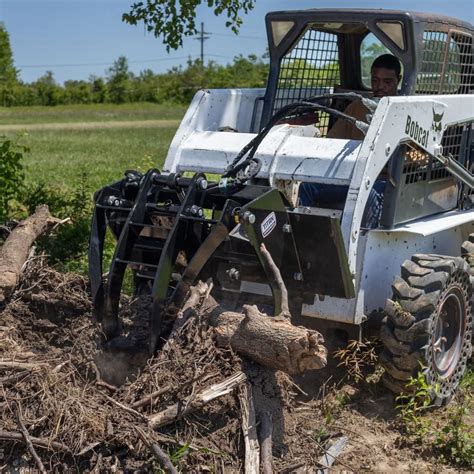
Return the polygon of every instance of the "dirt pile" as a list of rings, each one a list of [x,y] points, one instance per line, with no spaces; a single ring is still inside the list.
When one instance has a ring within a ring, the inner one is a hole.
[[[76,275],[59,273],[47,266],[43,257],[29,260],[20,285],[7,305],[0,310],[0,470],[11,468],[35,468],[36,464],[26,447],[20,428],[24,425],[46,470],[76,470],[82,472],[156,472],[158,463],[150,448],[151,443],[159,446],[182,472],[239,472],[244,470],[245,444],[242,428],[244,416],[242,396],[247,380],[253,388],[253,400],[258,420],[263,413],[270,413],[273,426],[273,463],[277,472],[314,472],[321,467],[320,459],[335,442],[345,436],[348,442],[334,464],[340,470],[431,470],[439,468],[431,452],[417,453],[402,444],[403,439],[394,422],[393,398],[382,388],[373,384],[371,394],[361,385],[343,385],[334,367],[295,378],[260,367],[239,357],[233,351],[216,348],[212,330],[205,318],[197,316],[187,320],[153,359],[147,359],[145,350],[133,349],[146,336],[147,326],[142,320],[149,302],[145,299],[123,299],[121,311],[129,344],[104,346],[98,325],[93,322],[86,280]],[[240,383],[228,391],[218,384],[240,377]],[[208,393],[223,393],[214,400]]]

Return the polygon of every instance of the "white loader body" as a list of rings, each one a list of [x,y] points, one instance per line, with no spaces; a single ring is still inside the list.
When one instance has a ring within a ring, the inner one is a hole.
[[[441,144],[444,130],[450,126],[474,121],[474,95],[414,96],[388,97],[381,99],[371,120],[369,129],[363,141],[321,138],[315,126],[277,125],[261,144],[255,156],[263,163],[257,178],[268,179],[271,186],[305,182],[348,186],[348,193],[341,219],[341,226],[349,266],[353,279],[356,297],[347,299],[315,294],[313,304],[303,304],[302,315],[358,325],[373,312],[381,310],[391,294],[391,284],[403,261],[416,253],[431,253],[455,256],[460,254],[461,244],[474,230],[474,209],[442,211],[442,204],[455,198],[452,190],[441,191],[425,199],[439,200],[440,212],[388,228],[365,229],[361,227],[364,210],[371,190],[377,178],[399,146],[408,143],[431,156],[442,154]],[[164,168],[168,172],[189,171],[222,174],[242,148],[255,136],[259,127],[263,89],[243,89],[239,90],[205,90],[196,94],[171,144]],[[442,118],[442,126],[433,123],[434,111]],[[296,207],[295,212],[312,212],[311,208],[304,210]],[[247,289],[252,286],[242,280],[242,288]],[[270,289],[262,291],[270,295]],[[325,269],[316,269],[324,274]],[[255,288],[257,293],[263,290]]]

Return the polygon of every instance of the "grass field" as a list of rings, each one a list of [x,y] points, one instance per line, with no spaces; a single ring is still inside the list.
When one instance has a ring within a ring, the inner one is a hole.
[[[136,104],[114,105],[101,105],[16,108],[0,109],[0,135],[14,137],[21,133],[21,143],[29,147],[31,151],[24,156],[26,180],[28,185],[42,183],[66,190],[74,188],[81,177],[85,172],[87,185],[92,191],[121,177],[126,169],[135,168],[143,171],[153,166],[160,168],[163,163],[170,143],[184,112],[184,107],[158,105],[154,104]],[[5,128],[13,124],[20,125],[14,130]],[[45,123],[44,129],[35,129]]]
[[[123,121],[169,119],[181,119],[187,107],[180,105],[165,105],[149,103],[116,104],[66,105],[50,107],[45,106],[0,108],[0,125],[19,124],[54,123]]]
[[[145,171],[151,167],[162,168],[171,141],[185,111],[184,107],[167,106],[151,104],[128,104],[123,105],[40,107],[0,109],[0,136],[16,139],[31,150],[23,156],[25,184],[18,202],[18,208],[12,217],[20,218],[41,203],[47,203],[55,216],[72,218],[70,223],[59,228],[57,232],[38,242],[39,250],[50,256],[50,261],[61,269],[87,273],[87,251],[93,192],[103,186],[122,178],[125,170],[134,169]],[[105,251],[108,260],[111,256],[115,246],[111,239],[107,239]]]

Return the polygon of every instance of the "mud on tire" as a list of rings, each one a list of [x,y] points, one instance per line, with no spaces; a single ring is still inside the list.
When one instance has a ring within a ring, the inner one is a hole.
[[[472,301],[472,289],[470,267],[466,260],[461,257],[449,257],[427,254],[414,254],[411,260],[406,260],[401,267],[401,277],[396,277],[392,285],[393,298],[388,300],[385,308],[386,316],[383,321],[381,331],[381,338],[384,344],[381,360],[385,368],[384,383],[391,390],[397,393],[407,392],[406,384],[410,377],[416,377],[421,369],[428,383],[435,389],[432,395],[434,403],[438,405],[448,402],[456,390],[471,354],[472,342],[473,316],[471,311]]]

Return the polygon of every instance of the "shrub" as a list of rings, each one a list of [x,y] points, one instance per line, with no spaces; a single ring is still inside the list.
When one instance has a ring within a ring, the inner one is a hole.
[[[13,201],[19,198],[23,187],[24,177],[22,162],[23,154],[30,150],[19,143],[19,139],[15,140],[11,140],[3,137],[0,142],[0,222],[4,222],[10,217]]]
[[[72,192],[53,187],[40,183],[31,189],[24,192],[22,202],[31,214],[39,204],[47,204],[54,216],[61,218],[69,217],[71,221],[59,227],[56,232],[40,239],[39,245],[49,256],[51,262],[57,265],[64,270],[86,273],[87,261],[86,257],[89,237],[90,220],[92,211],[92,197],[87,182],[87,174],[83,173],[79,181]]]

